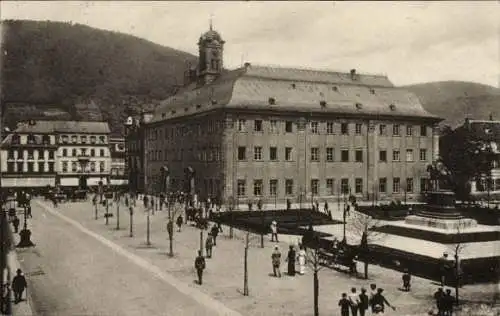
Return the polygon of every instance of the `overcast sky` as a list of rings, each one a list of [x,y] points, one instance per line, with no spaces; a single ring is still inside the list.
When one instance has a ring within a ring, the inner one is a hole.
[[[2,19],[18,19],[70,21],[98,28],[132,34],[166,46],[197,54],[197,41],[200,34],[208,29],[210,16],[213,15],[213,25],[226,41],[224,59],[226,68],[240,67],[242,60],[257,64],[266,64],[307,67],[345,71],[355,68],[362,72],[387,74],[396,85],[433,81],[450,80],[473,81],[499,87],[500,77],[500,6],[496,1],[480,2],[438,2],[430,3],[408,2],[401,3],[383,2],[374,3],[364,2],[192,2],[115,2],[111,1],[91,2],[58,2],[42,1],[17,2],[1,1],[0,12]]]

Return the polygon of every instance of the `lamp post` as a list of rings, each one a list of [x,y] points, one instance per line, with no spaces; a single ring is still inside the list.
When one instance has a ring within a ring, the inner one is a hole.
[[[106,197],[105,201],[106,205],[105,221],[105,225],[108,225],[109,223],[109,200],[107,196]]]
[[[120,210],[119,205],[120,199],[120,195],[117,195],[116,202],[117,209],[116,211],[117,215],[116,230],[120,230]]]
[[[34,243],[30,240],[31,235],[31,231],[27,228],[27,209],[29,205],[30,201],[27,200],[26,195],[27,194],[23,193],[21,202],[22,201],[24,209],[24,223],[23,230],[21,230],[20,235],[20,241],[17,246],[17,247],[22,248],[34,246]]]
[[[134,214],[133,208],[131,205],[129,208],[130,221],[129,219],[130,227],[130,231],[129,236],[132,237],[133,237],[133,212]]]
[[[146,243],[149,247],[151,245],[150,238],[150,215],[151,209],[148,209],[147,212],[147,232]],[[153,206],[152,208],[154,208]]]

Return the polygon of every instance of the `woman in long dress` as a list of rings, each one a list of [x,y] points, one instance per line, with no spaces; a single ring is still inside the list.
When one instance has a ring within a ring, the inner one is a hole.
[[[296,253],[294,247],[291,245],[290,245],[288,254],[287,258],[288,266],[288,275],[293,276],[295,276],[295,267]]]
[[[306,252],[303,246],[301,244],[298,254],[299,270],[299,274],[302,275],[305,273],[306,256]]]

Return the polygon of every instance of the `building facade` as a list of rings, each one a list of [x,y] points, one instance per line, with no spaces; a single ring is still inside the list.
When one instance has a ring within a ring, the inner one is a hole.
[[[144,193],[145,191],[144,180],[145,182],[144,163],[145,156],[144,153],[144,144],[145,140],[144,135],[144,120],[147,116],[151,116],[141,112],[141,116],[137,118],[130,117],[127,119],[125,131],[125,142],[126,146],[125,157],[125,167],[128,177],[128,185],[131,192],[138,193]]]
[[[128,183],[128,179],[126,171],[125,154],[126,156],[125,147],[125,138],[110,138],[110,153],[111,157],[110,180],[110,185],[117,186],[126,186]]]
[[[170,170],[171,190],[185,190],[187,181],[185,170],[190,166],[195,172],[195,191],[202,197],[216,197],[227,203],[244,203],[262,200],[266,203],[282,203],[288,199],[297,202],[332,200],[350,193],[364,200],[415,200],[426,187],[428,177],[426,168],[439,154],[439,137],[436,126],[440,119],[425,111],[416,97],[407,91],[397,88],[384,76],[358,74],[354,69],[349,73],[275,67],[255,66],[248,64],[238,70],[224,71],[221,67],[224,41],[218,33],[211,29],[200,37],[198,44],[200,49],[199,64],[196,72],[189,71],[185,85],[177,94],[161,103],[148,123],[144,125],[145,141],[145,190],[155,191],[161,184],[160,171],[165,165]]]

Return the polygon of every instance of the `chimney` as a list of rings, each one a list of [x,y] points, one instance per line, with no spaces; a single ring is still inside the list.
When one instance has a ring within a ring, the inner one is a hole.
[[[356,69],[352,69],[350,70],[351,80],[356,80]]]

